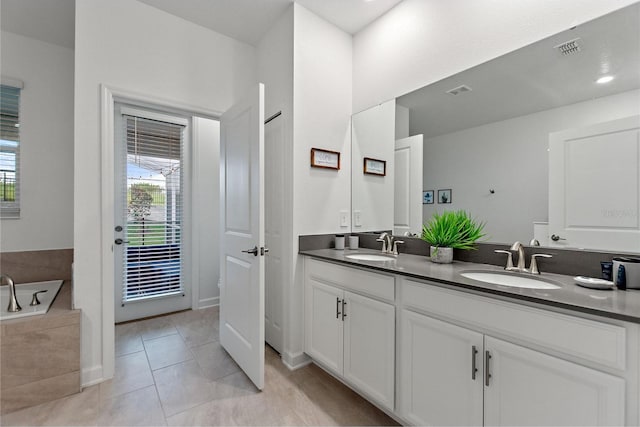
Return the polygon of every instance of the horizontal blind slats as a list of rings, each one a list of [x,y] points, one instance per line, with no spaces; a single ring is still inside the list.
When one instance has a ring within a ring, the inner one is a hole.
[[[125,254],[125,263],[123,301],[132,301],[159,296],[183,293],[182,270],[182,241],[181,236],[182,214],[182,182],[183,140],[184,126],[123,114],[126,151],[124,160],[128,165],[149,173],[149,180],[144,175],[138,178],[129,176],[125,177],[129,183],[125,201],[127,208],[125,214],[128,218],[126,234],[128,242]]]

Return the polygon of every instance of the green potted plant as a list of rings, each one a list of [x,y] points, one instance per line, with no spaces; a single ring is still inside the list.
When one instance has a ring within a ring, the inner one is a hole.
[[[429,222],[423,226],[422,236],[421,238],[431,244],[430,253],[431,261],[437,263],[451,263],[453,259],[453,249],[461,249],[466,250],[475,249],[475,242],[485,236],[483,230],[485,224],[477,222],[473,219],[463,210],[457,211],[446,211],[441,214],[435,213]]]

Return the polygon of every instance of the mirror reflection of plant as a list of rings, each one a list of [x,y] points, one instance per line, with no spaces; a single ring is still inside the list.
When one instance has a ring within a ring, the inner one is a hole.
[[[477,222],[463,209],[458,211],[446,211],[441,214],[435,213],[427,224],[423,225],[423,229],[421,238],[436,247],[448,247],[465,250],[476,249],[475,244],[476,242],[486,236],[483,232],[485,223],[481,222]]]

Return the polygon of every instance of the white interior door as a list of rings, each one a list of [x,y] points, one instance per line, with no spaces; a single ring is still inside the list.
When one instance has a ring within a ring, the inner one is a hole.
[[[264,199],[264,84],[259,84],[221,116],[221,186],[221,278],[220,301],[220,343],[261,391],[264,386],[264,332],[265,296]]]
[[[640,198],[640,115],[585,127],[550,134],[549,151],[549,242],[552,246],[637,252],[640,247],[640,223],[638,213]]]
[[[284,157],[283,122],[282,116],[278,116],[265,125],[265,241],[270,250],[265,260],[265,341],[273,348],[281,354],[283,346],[283,332],[282,328],[284,307],[283,306],[283,283],[284,273],[283,268],[284,240],[283,236],[284,226],[284,197],[283,192],[285,188],[284,175],[285,166],[283,162]]]
[[[423,135],[417,135],[395,141],[395,160],[394,218],[394,235],[402,235],[406,232],[420,235],[422,230],[422,194],[423,172]]]

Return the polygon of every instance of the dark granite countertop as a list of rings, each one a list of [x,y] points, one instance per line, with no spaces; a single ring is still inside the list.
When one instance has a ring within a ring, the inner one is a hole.
[[[481,282],[463,277],[461,273],[468,271],[488,271],[505,273],[503,268],[492,265],[455,261],[451,264],[433,264],[427,257],[407,254],[401,254],[391,261],[365,261],[346,258],[347,255],[358,253],[380,254],[380,251],[363,249],[355,250],[316,249],[316,250],[300,251],[300,254],[331,262],[406,276],[411,278],[430,281],[434,284],[520,303],[524,302],[562,308],[604,317],[618,319],[640,324],[640,290],[597,290],[584,288],[575,284],[572,276],[568,276],[543,272],[539,276],[517,273],[508,273],[544,280],[556,284],[560,289],[533,289],[504,286]]]

